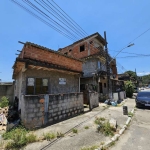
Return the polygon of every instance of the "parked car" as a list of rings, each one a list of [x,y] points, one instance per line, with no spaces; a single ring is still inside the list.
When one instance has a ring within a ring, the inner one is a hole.
[[[142,91],[138,93],[136,99],[135,98],[136,106],[137,107],[150,107],[150,91]]]

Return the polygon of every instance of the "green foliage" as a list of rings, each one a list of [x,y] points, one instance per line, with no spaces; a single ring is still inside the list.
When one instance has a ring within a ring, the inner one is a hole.
[[[6,140],[13,139],[15,135],[17,136],[26,135],[28,132],[24,127],[20,126],[18,127],[17,127],[9,131],[8,131],[2,135],[5,141]]]
[[[27,139],[27,143],[32,143],[37,141],[37,136],[33,134],[29,134],[26,138]]]
[[[130,71],[126,71],[125,74],[127,74],[131,77],[129,78],[136,79],[137,77],[137,76],[135,72],[128,70]]]
[[[57,132],[57,137],[59,138],[60,137],[64,137],[64,134],[60,132]]]
[[[82,150],[94,150],[98,148],[98,146],[90,146],[92,147],[86,147],[80,149]]]
[[[114,129],[113,129],[108,121],[105,121],[105,118],[96,118],[95,122],[94,120],[95,124],[97,124],[98,125],[97,130],[97,131],[102,133],[106,136],[110,136],[109,135],[113,136],[114,134]]]
[[[125,83],[125,87],[126,95],[127,97],[132,98],[134,90],[134,86],[131,81],[126,81]]]
[[[1,108],[6,107],[9,105],[9,102],[7,97],[4,96],[1,98],[0,105]]]
[[[53,133],[45,133],[47,134],[43,134],[45,140],[50,141],[52,139],[56,138],[56,135]]]
[[[141,77],[142,79],[143,84],[150,84],[150,73],[149,75],[145,75]]]
[[[89,129],[89,127],[87,126],[83,127],[86,129]]]
[[[3,134],[3,138],[6,140],[13,140],[10,142],[8,142],[5,148],[6,149],[18,149],[28,144],[29,143],[35,142],[37,141],[37,137],[33,134],[30,134],[27,136],[28,131],[23,127],[21,126],[19,127],[17,127]]]
[[[132,112],[128,112],[128,116],[131,117],[133,117],[133,113]]]
[[[74,128],[72,130],[73,133],[78,133],[78,130]]]

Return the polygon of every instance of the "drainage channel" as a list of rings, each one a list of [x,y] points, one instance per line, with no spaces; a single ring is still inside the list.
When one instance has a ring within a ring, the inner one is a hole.
[[[66,135],[72,132],[72,129],[76,128],[76,129],[80,127],[82,124],[87,122],[99,114],[105,110],[105,109],[102,110],[96,114],[84,121],[75,126],[63,134]],[[46,150],[47,149],[54,144],[62,139],[64,137],[60,137],[51,142],[47,145],[40,149],[41,150]]]

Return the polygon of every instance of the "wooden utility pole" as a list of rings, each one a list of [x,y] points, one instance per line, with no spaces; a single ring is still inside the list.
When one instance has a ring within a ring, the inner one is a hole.
[[[105,55],[106,54],[105,58],[106,56],[106,62],[107,76],[107,90],[109,98],[110,98],[109,93],[110,95],[110,67],[109,60],[108,51],[107,44],[106,31],[104,31],[105,47],[105,53],[106,51]]]

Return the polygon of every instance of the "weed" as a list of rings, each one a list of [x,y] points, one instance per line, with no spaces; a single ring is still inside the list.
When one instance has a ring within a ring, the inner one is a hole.
[[[56,138],[56,135],[53,133],[45,133],[47,134],[43,134],[44,138],[44,140],[50,141],[52,139]]]
[[[27,143],[32,143],[37,141],[37,139],[36,135],[35,135],[31,133],[32,134],[30,134],[26,137],[27,141]]]
[[[87,126],[83,127],[86,129],[89,129],[89,127]]]
[[[78,130],[74,128],[72,130],[73,133],[78,133]]]
[[[115,145],[115,142],[114,141],[110,143],[110,147]]]
[[[104,145],[105,143],[106,142],[101,142],[100,145]]]
[[[106,120],[104,117],[99,117],[101,118],[96,117],[95,122],[95,124],[99,124],[97,125],[102,124],[102,122]]]
[[[86,147],[80,149],[82,150],[94,150],[98,148],[98,146],[90,146],[92,147]]]
[[[60,132],[57,132],[57,138],[62,137],[64,137],[64,134]]]
[[[15,135],[16,136],[20,136],[25,135],[28,133],[28,129],[27,131],[24,127],[20,126],[18,127],[17,127],[9,131],[8,131],[2,135],[5,141],[6,140],[13,139]]]
[[[128,116],[131,117],[133,117],[133,113],[132,112],[128,112]]]
[[[108,121],[106,123],[105,118],[96,118],[95,123],[98,125],[97,130],[97,131],[105,134],[105,136],[109,136],[109,135],[113,136],[114,134],[114,129],[113,129]]]
[[[1,150],[4,146],[4,141],[0,141],[0,148]]]
[[[27,137],[27,133],[30,132],[23,127],[21,126],[16,128],[15,128],[3,134],[3,138],[6,140],[12,140],[12,141],[7,143],[5,149],[18,149],[28,144],[29,143],[36,142],[37,140],[36,136],[33,134],[29,134]]]

